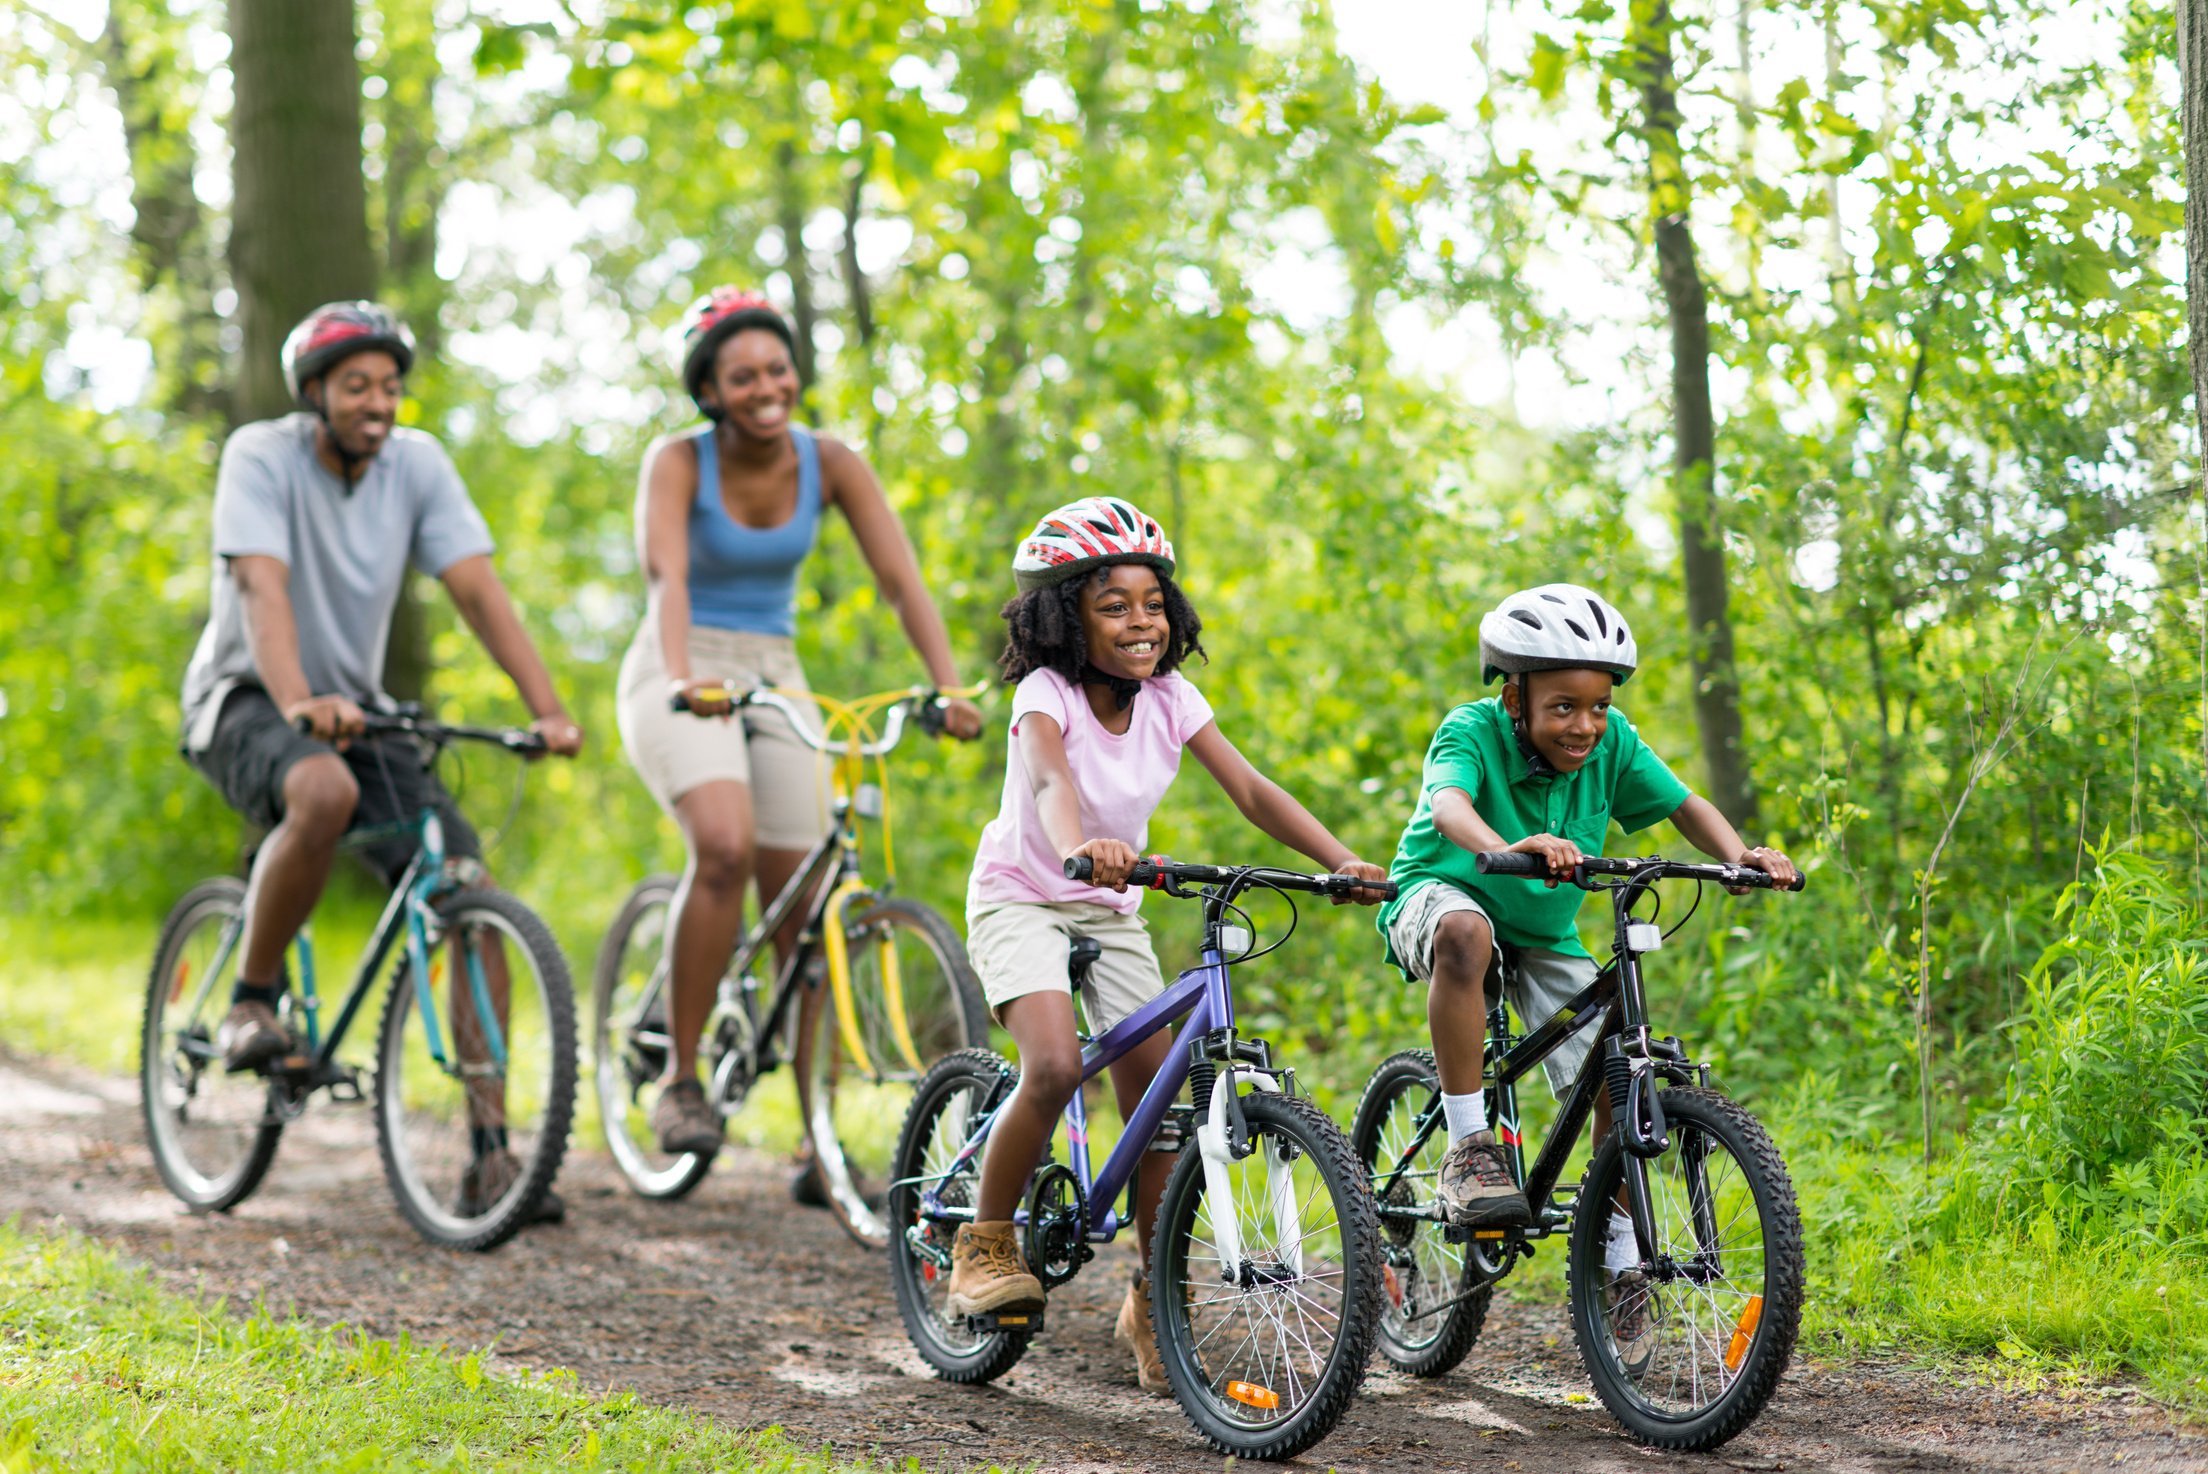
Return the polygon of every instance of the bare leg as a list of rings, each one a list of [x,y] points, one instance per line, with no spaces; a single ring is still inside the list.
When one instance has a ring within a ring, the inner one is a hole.
[[[1493,954],[1491,933],[1486,919],[1468,910],[1447,913],[1437,927],[1428,1005],[1429,1024],[1442,1091],[1453,1095],[1474,1093],[1482,1089],[1487,1007],[1484,983]]]
[[[334,862],[339,841],[351,820],[359,797],[358,785],[344,761],[333,753],[320,753],[300,759],[288,770],[283,781],[284,820],[269,833],[260,848],[252,870],[246,902],[247,923],[244,954],[238,972],[239,981],[266,987],[280,978],[283,955],[319,900]]]
[[[1159,1030],[1109,1068],[1116,1100],[1122,1120],[1130,1119],[1156,1074],[1170,1056],[1174,1041],[1171,1030]],[[1151,1235],[1159,1204],[1171,1173],[1174,1160],[1163,1153],[1145,1152],[1139,1160],[1134,1211],[1139,1255],[1146,1275],[1150,1260]]]
[[[1009,1221],[1033,1171],[1047,1148],[1060,1113],[1081,1082],[1081,1063],[1073,1001],[1069,990],[1048,989],[1015,998],[1001,1008],[1000,1018],[1017,1043],[1022,1077],[1014,1094],[999,1113],[984,1154],[975,1216],[979,1222]]]
[[[467,938],[456,932],[450,940],[448,966],[451,972],[448,1007],[458,1059],[466,1066],[480,1066],[492,1063],[487,1036],[480,1023],[468,970]],[[506,1040],[510,1058],[510,1020],[511,978],[501,934],[487,925],[476,930],[472,941],[502,1040]],[[489,1129],[502,1128],[506,1123],[505,1076],[477,1073],[465,1077],[469,1125]],[[477,883],[488,887],[492,882],[487,871]]]
[[[668,946],[671,997],[668,1002],[668,1025],[672,1046],[663,1083],[694,1078],[700,1035],[743,922],[744,893],[754,868],[752,797],[746,784],[713,780],[683,794],[674,805],[690,858],[671,908],[674,919]]]

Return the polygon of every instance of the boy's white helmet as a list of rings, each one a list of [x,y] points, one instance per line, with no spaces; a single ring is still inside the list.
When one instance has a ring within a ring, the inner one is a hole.
[[[1479,637],[1483,684],[1501,675],[1514,676],[1536,671],[1566,669],[1599,669],[1609,671],[1617,682],[1623,683],[1637,667],[1637,646],[1624,616],[1604,599],[1582,586],[1556,582],[1512,594],[1480,620]]]

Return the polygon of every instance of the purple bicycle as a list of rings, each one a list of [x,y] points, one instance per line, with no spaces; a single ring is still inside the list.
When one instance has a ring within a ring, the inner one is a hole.
[[[1202,959],[1138,1011],[1083,1046],[1083,1080],[1092,1078],[1150,1036],[1183,1020],[1182,1043],[1153,1080],[1101,1170],[1091,1172],[1083,1097],[1076,1091],[1064,1113],[1071,1165],[1046,1158],[1029,1181],[1019,1222],[1029,1268],[1048,1289],[1064,1283],[1130,1223],[1131,1185],[1145,1150],[1178,1154],[1154,1227],[1150,1282],[1154,1331],[1177,1401],[1216,1450],[1244,1458],[1283,1459],[1304,1451],[1332,1430],[1360,1384],[1382,1306],[1379,1229],[1365,1171],[1343,1133],[1297,1089],[1293,1070],[1276,1064],[1269,1044],[1237,1033],[1231,973],[1288,940],[1259,949],[1237,899],[1253,891],[1341,896],[1375,883],[1341,875],[1175,863],[1160,857],[1137,865],[1129,883],[1203,903]],[[992,1051],[966,1050],[942,1058],[922,1079],[897,1144],[888,1202],[893,1280],[902,1317],[917,1351],[949,1381],[984,1382],[1002,1375],[1022,1357],[1043,1317],[954,1317],[945,1308],[955,1230],[973,1218],[981,1155],[997,1113],[1017,1085],[1016,1067]],[[1098,944],[1074,938],[1068,966],[1077,993]],[[1086,879],[1088,859],[1068,860],[1069,878]]]

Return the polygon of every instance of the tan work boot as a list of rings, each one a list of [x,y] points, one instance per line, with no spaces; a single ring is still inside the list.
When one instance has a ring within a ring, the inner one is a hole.
[[[1039,1280],[1025,1268],[1014,1225],[1009,1219],[960,1225],[952,1248],[953,1272],[947,1288],[946,1309],[951,1316],[1040,1313],[1045,1306],[1045,1295]]]
[[[219,1026],[215,1043],[223,1056],[225,1069],[231,1073],[264,1069],[290,1051],[292,1041],[270,1006],[258,1001],[235,1002]]]
[[[1171,1387],[1155,1338],[1146,1280],[1138,1271],[1120,1308],[1114,1338],[1128,1344],[1134,1353],[1139,1384],[1146,1393],[1170,1395]]]

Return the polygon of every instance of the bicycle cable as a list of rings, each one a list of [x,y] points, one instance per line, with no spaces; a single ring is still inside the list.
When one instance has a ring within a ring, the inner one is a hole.
[[[1254,943],[1258,933],[1254,920],[1246,910],[1232,900],[1221,900],[1222,911],[1231,911],[1241,918],[1253,938],[1253,948],[1235,959],[1226,959],[1235,965],[1257,960],[1281,948],[1293,935],[1299,923],[1300,914],[1291,894],[1276,883],[1254,876],[1245,877],[1248,889],[1264,888],[1280,896],[1287,904],[1290,914],[1290,922],[1282,936],[1274,942],[1262,948],[1255,948]]]

